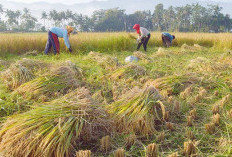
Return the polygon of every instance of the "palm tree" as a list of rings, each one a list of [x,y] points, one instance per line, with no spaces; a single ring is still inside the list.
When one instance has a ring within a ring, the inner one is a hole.
[[[45,21],[48,17],[47,13],[44,11],[43,11],[41,15],[41,19],[45,20],[44,21],[44,28],[45,26]]]

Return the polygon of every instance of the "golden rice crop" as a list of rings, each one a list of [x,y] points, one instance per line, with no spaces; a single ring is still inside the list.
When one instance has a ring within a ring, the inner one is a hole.
[[[212,119],[214,124],[217,125],[221,124],[220,123],[220,114],[217,113],[216,115],[213,115]]]
[[[161,100],[161,97],[157,89],[152,86],[148,86],[143,89],[134,88],[136,89],[129,91],[120,99],[114,103],[109,106],[109,111],[113,118],[116,126],[116,129],[120,132],[125,132],[127,133],[134,132],[141,135],[146,135],[154,133],[155,129],[155,120],[161,120],[163,115],[161,109],[160,110],[160,105],[157,101]],[[156,115],[155,113],[160,113],[160,115]]]
[[[133,56],[137,57],[139,59],[147,62],[151,62],[153,60],[144,53],[139,51],[137,51],[133,53]]]
[[[167,49],[161,47],[157,50],[158,51],[154,53],[153,56],[154,57],[160,57],[165,56],[169,56],[173,54],[173,52]]]
[[[206,133],[211,134],[213,134],[215,131],[215,124],[214,123],[210,123],[205,125]]]
[[[157,141],[162,142],[164,142],[165,138],[165,132],[161,132],[157,137]]]
[[[178,157],[178,153],[176,152],[176,153],[171,154],[167,157]]]
[[[96,141],[100,137],[105,135],[109,130],[109,122],[107,119],[107,115],[101,107],[92,100],[87,89],[81,88],[74,91],[66,95],[47,104],[36,107],[28,112],[10,117],[7,120],[3,125],[0,131],[0,152],[7,156],[27,157],[28,156],[52,156],[56,157],[71,156],[77,150],[82,148],[85,143]]]
[[[191,127],[192,125],[193,127],[193,117],[192,116],[188,116],[187,119],[187,126]]]
[[[106,137],[102,137],[102,139],[100,141],[101,144],[100,149],[102,152],[108,152],[111,148],[111,141],[110,136],[104,136]]]
[[[192,131],[191,130],[187,130],[186,133],[187,138],[193,140],[195,137]]]
[[[196,155],[197,151],[197,142],[193,141],[189,140],[191,141],[184,142],[184,155],[187,157]]]
[[[127,149],[128,147],[128,149],[135,144],[136,140],[137,140],[137,136],[134,134],[133,134],[129,135],[129,136],[125,138],[125,145]]]

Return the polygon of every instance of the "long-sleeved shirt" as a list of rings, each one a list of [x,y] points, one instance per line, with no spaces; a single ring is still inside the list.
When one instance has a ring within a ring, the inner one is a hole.
[[[72,47],[70,45],[68,34],[68,31],[65,29],[60,28],[56,27],[52,27],[48,29],[50,30],[50,31],[55,34],[59,37],[64,39],[65,44],[67,47],[68,48]]]
[[[162,34],[167,37],[168,37],[171,43],[172,43],[173,39],[173,37],[170,33],[164,32]]]
[[[147,37],[150,33],[146,28],[140,27],[140,34],[141,32],[140,39],[142,39],[143,37]]]

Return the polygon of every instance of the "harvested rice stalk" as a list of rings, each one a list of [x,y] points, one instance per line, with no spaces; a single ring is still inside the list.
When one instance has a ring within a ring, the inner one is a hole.
[[[4,152],[3,156],[11,156],[24,157],[29,155],[32,156],[44,156],[48,157],[52,156],[57,157],[71,156],[75,153],[76,149],[80,149],[86,143],[95,142],[100,136],[110,133],[110,124],[107,115],[101,107],[92,100],[88,90],[82,88],[74,91],[58,99],[43,105],[38,106],[28,112],[13,116],[8,118],[6,122],[2,126],[0,132],[0,152]]]
[[[69,61],[65,61],[64,65],[70,67],[70,68],[74,73],[76,77],[76,78],[81,79],[83,78],[83,70],[74,63],[72,61],[68,60]]]
[[[220,114],[217,113],[216,115],[213,115],[212,120],[213,118],[213,122],[215,125],[219,125],[220,123]]]
[[[158,157],[158,145],[157,145],[154,143],[150,144],[149,144],[146,149],[146,157]]]
[[[97,52],[93,52],[93,51],[89,53],[88,56],[92,61],[96,62],[101,66],[106,69],[110,70],[114,70],[118,68],[119,65],[118,60],[116,57],[111,57],[113,56],[105,55]]]
[[[81,150],[77,152],[76,153],[76,157],[91,157],[91,151],[89,150]]]
[[[114,80],[115,81],[121,79],[138,79],[146,75],[146,70],[145,68],[135,64],[131,63],[121,67],[114,71],[113,72],[110,77],[110,79]]]
[[[135,144],[136,140],[137,140],[137,136],[135,134],[131,134],[133,135],[128,135],[130,136],[126,137],[125,141],[125,145],[127,149],[128,149]]]
[[[213,114],[219,114],[220,110],[220,106],[217,104],[215,104],[212,109]]]
[[[157,141],[160,142],[164,142],[165,138],[165,132],[160,133],[157,137]]]
[[[163,115],[162,114],[159,103],[157,101],[162,99],[162,98],[157,89],[152,86],[148,86],[143,89],[134,88],[114,103],[110,105],[108,109],[110,114],[112,115],[113,119],[115,122],[116,127],[118,132],[124,132],[128,133],[133,132],[137,134],[144,135],[148,135],[154,133],[155,129],[155,120],[159,120],[161,121]]]
[[[214,96],[218,96],[219,94],[218,90],[217,92],[216,90],[214,93]]]
[[[210,123],[205,125],[206,133],[211,134],[213,134],[215,131],[215,124],[214,123]]]
[[[24,59],[19,60],[14,64],[19,65],[21,65],[25,67],[34,73],[35,71],[35,73],[39,71],[39,70],[43,70],[45,67],[49,68],[50,66],[50,65],[42,61],[38,60],[30,59],[26,58],[22,58]]]
[[[196,144],[197,146],[196,142],[194,142],[190,140],[191,141],[185,142],[184,143],[184,155],[187,157],[196,155],[197,151],[197,149]]]
[[[32,71],[31,71],[22,65],[20,64],[14,64],[10,66],[10,68],[5,71],[1,73],[1,78],[5,84],[6,84],[7,88],[12,90],[15,89],[21,85],[35,78],[34,73],[33,75]]]
[[[36,56],[40,53],[36,50],[32,50],[34,51],[29,51],[22,55],[25,56]]]
[[[128,33],[128,37],[132,39],[137,39],[137,37],[136,37],[130,33]]]
[[[24,96],[25,98],[30,99],[40,99],[40,96],[46,96],[48,100],[53,97],[57,95],[54,94],[58,93],[59,95],[57,96],[63,95],[75,89],[81,85],[80,81],[75,78],[75,71],[74,71],[69,67],[65,66],[61,66],[53,70],[51,74],[47,74],[43,76],[37,78],[20,86],[17,90],[15,90],[14,94],[19,94]]]
[[[165,56],[169,56],[173,54],[173,52],[171,51],[160,47],[156,53],[155,52],[153,56],[156,57],[157,56],[158,57]]]
[[[192,59],[189,64],[187,68],[190,69],[195,70],[201,72],[211,72],[220,71],[224,70],[228,68],[228,66],[217,62],[213,62],[203,57],[197,57],[196,59]]]
[[[104,152],[108,152],[111,148],[111,145],[110,136],[107,136],[103,137],[100,141],[101,145],[100,150]]]
[[[175,130],[174,125],[173,123],[167,122],[166,121],[166,126],[168,130],[173,131]]]
[[[153,60],[144,53],[139,51],[137,51],[133,53],[133,57],[134,56],[140,59],[141,60],[148,62],[151,62]]]
[[[191,127],[192,125],[193,127],[193,117],[192,116],[188,116],[187,119],[187,126]]]
[[[174,153],[168,156],[169,157],[178,157],[178,152]]]
[[[121,149],[116,150],[114,154],[114,157],[125,157],[125,150],[123,148],[119,148]]]
[[[189,116],[192,116],[193,119],[196,119],[197,118],[197,114],[196,109],[194,109],[190,111]]]
[[[207,90],[202,87],[201,87],[199,91],[199,96],[202,98],[206,97],[207,93]]]

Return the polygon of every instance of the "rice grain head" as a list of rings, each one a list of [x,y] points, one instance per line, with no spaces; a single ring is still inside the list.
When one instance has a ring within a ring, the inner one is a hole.
[[[91,151],[89,150],[81,150],[77,152],[76,153],[76,157],[91,157]]]
[[[150,144],[149,144],[146,149],[146,157],[158,157],[158,145],[157,145],[154,143]]]

